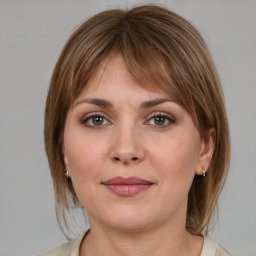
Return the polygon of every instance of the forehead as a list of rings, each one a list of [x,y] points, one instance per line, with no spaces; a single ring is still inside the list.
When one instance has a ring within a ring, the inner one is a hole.
[[[143,84],[136,81],[132,76],[128,70],[124,60],[120,53],[117,53],[107,58],[101,62],[96,70],[91,76],[81,91],[77,98],[78,101],[83,97],[87,96],[88,97],[93,96],[107,98],[105,97],[112,98],[118,96],[120,100],[120,98],[139,96],[146,99],[150,97],[158,98],[161,97],[171,97],[160,89],[146,81]]]

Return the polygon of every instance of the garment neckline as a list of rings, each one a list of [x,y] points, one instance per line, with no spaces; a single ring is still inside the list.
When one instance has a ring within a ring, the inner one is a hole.
[[[216,255],[217,247],[218,246],[217,243],[208,238],[204,236],[203,237],[203,245],[200,256],[214,256]],[[81,245],[83,241],[90,231],[90,229],[88,229],[85,233],[78,238],[75,243],[73,248],[76,248],[76,252],[75,252],[74,256],[79,256],[79,253]]]
[[[217,243],[204,236],[203,238],[204,240],[202,250],[200,256],[214,256],[216,255],[217,247],[218,247]]]

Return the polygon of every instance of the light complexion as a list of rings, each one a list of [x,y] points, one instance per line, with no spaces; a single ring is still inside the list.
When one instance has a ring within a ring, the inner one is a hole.
[[[64,133],[64,143],[63,152],[66,167],[69,171],[76,193],[83,206],[87,209],[91,230],[81,247],[81,254],[94,253],[93,255],[104,255],[107,249],[109,255],[156,255],[173,255],[178,252],[182,255],[189,251],[191,255],[199,255],[202,244],[202,238],[191,236],[185,229],[186,214],[188,193],[195,174],[201,175],[203,170],[207,170],[214,148],[214,131],[209,131],[209,136],[202,140],[189,114],[169,96],[161,91],[154,92],[140,87],[130,76],[121,55],[116,54],[109,61],[102,64],[83,89],[68,113]],[[139,240],[142,245],[138,247],[138,237],[146,241]],[[140,248],[140,252],[134,252]],[[146,253],[150,248],[150,254]]]

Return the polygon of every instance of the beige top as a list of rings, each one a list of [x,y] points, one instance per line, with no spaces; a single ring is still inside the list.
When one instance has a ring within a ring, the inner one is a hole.
[[[39,256],[79,256],[79,251],[80,245],[84,236],[84,235],[71,242],[67,243],[60,247],[56,249],[54,249],[48,252],[38,255]],[[205,237],[204,238],[204,242],[202,250],[200,256],[232,256],[229,254],[215,242]]]

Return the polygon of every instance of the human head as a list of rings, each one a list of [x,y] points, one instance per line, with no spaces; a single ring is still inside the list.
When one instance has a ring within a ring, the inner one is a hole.
[[[196,29],[180,16],[164,8],[152,5],[147,5],[134,8],[128,11],[115,9],[99,13],[85,22],[75,31],[66,44],[54,69],[48,94],[45,113],[45,145],[54,185],[57,209],[57,215],[62,214],[70,205],[69,194],[73,199],[73,204],[79,205],[77,198],[72,185],[72,181],[67,182],[63,172],[65,168],[62,150],[65,122],[68,111],[92,74],[96,71],[100,63],[116,52],[121,53],[131,76],[143,87],[153,90],[157,88],[162,90],[176,100],[191,116],[202,138],[206,135],[210,128],[214,128],[216,132],[215,148],[211,163],[206,177],[195,176],[188,198],[187,222],[186,226],[188,231],[194,234],[199,234],[208,227],[217,199],[225,180],[229,162],[229,133],[221,85],[212,59],[204,40]]]

